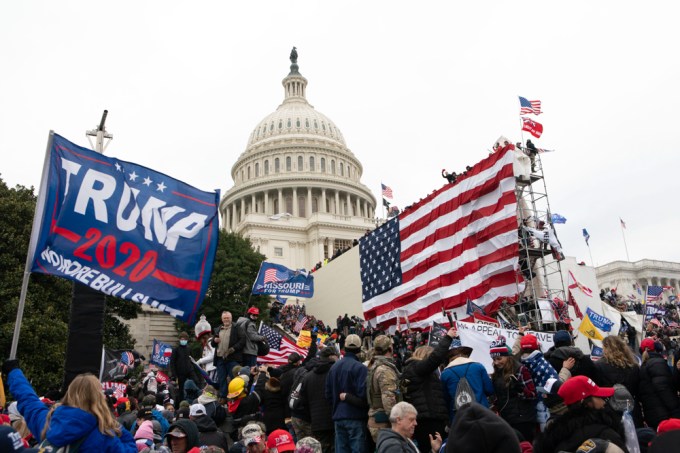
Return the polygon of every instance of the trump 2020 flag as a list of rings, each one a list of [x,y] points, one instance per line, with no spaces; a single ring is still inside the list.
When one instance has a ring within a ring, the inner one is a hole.
[[[523,124],[522,131],[526,131],[536,138],[540,138],[543,132],[543,125],[531,119],[524,117],[522,117]]]
[[[283,295],[295,296],[309,298],[313,297],[314,287],[313,276],[303,270],[291,270],[284,266],[272,263],[262,262],[258,275],[252,289],[252,294],[260,294]]]
[[[53,133],[42,190],[45,207],[32,261],[32,272],[50,274],[76,281],[105,294],[149,305],[189,323],[193,322],[207,289],[213,266],[218,237],[218,213],[219,192],[204,192],[164,174],[136,164],[105,156],[74,144]]]

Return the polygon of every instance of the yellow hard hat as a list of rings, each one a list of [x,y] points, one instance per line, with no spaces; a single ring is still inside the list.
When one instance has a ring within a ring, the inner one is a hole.
[[[243,379],[238,376],[230,381],[228,388],[228,392],[227,398],[238,398],[244,391],[245,387],[245,383]]]

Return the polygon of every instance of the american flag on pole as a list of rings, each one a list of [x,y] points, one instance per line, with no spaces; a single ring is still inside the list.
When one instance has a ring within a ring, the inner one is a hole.
[[[382,196],[386,198],[392,199],[393,197],[393,193],[391,188],[381,183],[382,192]]]
[[[468,176],[455,185],[448,184],[431,194],[408,210],[391,219],[368,235],[360,239],[360,259],[364,318],[370,323],[388,327],[396,325],[396,309],[408,316],[412,328],[427,328],[434,322],[447,322],[441,311],[464,306],[469,299],[490,313],[507,298],[511,298],[517,295],[516,269],[518,262],[518,254],[515,179],[513,171],[513,150],[491,154],[467,172]]]
[[[304,327],[308,320],[307,316],[303,314],[300,314],[296,323],[293,330],[296,332],[300,332]]]
[[[650,285],[647,287],[646,300],[648,302],[649,302],[661,300],[663,291],[663,286],[658,286]]]
[[[520,115],[529,114],[533,114],[537,115],[541,114],[541,100],[527,100],[526,98],[519,96],[520,106]]]
[[[275,330],[264,324],[261,324],[259,333],[266,337],[270,350],[269,354],[257,358],[258,363],[274,365],[280,366],[288,363],[288,356],[295,351],[303,357],[306,357],[308,350],[300,347],[299,347],[289,339],[284,337]]]
[[[269,269],[265,270],[264,277],[264,283],[275,283],[285,281],[290,277],[286,272],[282,272],[274,268]]]

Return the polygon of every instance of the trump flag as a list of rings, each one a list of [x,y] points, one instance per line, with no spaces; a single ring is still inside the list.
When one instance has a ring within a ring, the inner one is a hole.
[[[53,275],[76,281],[105,294],[151,306],[192,324],[207,289],[213,266],[218,237],[218,213],[219,192],[204,192],[171,177],[140,165],[105,156],[74,144],[56,134],[52,134],[41,191],[44,206],[31,271]]]
[[[310,298],[313,297],[314,287],[313,276],[303,270],[291,270],[284,266],[272,263],[262,262],[258,275],[252,289],[252,294],[286,295]]]

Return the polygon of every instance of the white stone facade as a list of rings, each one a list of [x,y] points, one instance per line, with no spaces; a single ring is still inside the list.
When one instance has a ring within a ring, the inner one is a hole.
[[[618,295],[625,297],[631,294],[638,295],[633,285],[637,282],[642,290],[642,297],[645,293],[648,285],[673,287],[672,291],[664,291],[664,298],[671,294],[676,295],[680,292],[680,263],[656,260],[645,259],[634,262],[617,261],[597,267],[596,271],[599,288],[606,291],[616,287]]]
[[[312,269],[317,263],[331,256],[336,249],[344,248],[374,227],[376,199],[368,188],[360,182],[363,169],[361,163],[347,147],[341,132],[334,123],[308,103],[306,97],[307,80],[298,73],[297,64],[292,64],[290,73],[283,81],[285,95],[283,103],[271,114],[258,123],[251,135],[246,148],[230,170],[235,185],[221,198],[220,207],[223,227],[250,239],[256,249],[267,256],[268,261],[294,268]]]

